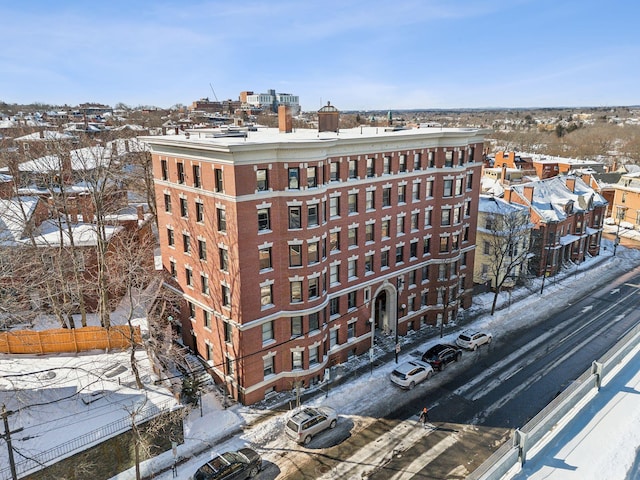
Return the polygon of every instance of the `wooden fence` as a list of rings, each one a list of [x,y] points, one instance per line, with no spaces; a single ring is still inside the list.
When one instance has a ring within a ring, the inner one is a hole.
[[[30,330],[21,330],[6,332],[0,332],[0,353],[13,354],[40,354],[76,352],[95,350],[128,349],[131,345],[131,332],[128,325],[119,325],[108,328],[92,326],[75,329],[54,329],[38,331]],[[139,327],[135,325],[133,334],[135,343],[141,345],[141,333]]]

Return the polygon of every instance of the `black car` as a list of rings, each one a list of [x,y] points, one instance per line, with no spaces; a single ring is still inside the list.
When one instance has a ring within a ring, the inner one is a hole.
[[[259,454],[250,448],[243,448],[235,452],[227,452],[213,458],[199,468],[191,478],[191,480],[243,480],[255,477],[261,469],[262,464],[262,460]]]
[[[436,370],[442,371],[448,363],[459,361],[462,355],[461,349],[456,346],[447,344],[437,344],[425,352],[422,357],[422,361],[427,362]]]

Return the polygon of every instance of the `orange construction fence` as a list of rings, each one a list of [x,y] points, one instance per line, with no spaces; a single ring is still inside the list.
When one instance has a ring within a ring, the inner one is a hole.
[[[38,331],[30,330],[21,330],[6,332],[0,332],[0,353],[15,354],[39,354],[77,352],[95,350],[123,349],[131,347],[131,332],[129,326],[118,325],[108,328],[93,326],[74,329],[54,329]],[[133,329],[133,341],[138,345],[142,344],[140,328],[136,325]]]

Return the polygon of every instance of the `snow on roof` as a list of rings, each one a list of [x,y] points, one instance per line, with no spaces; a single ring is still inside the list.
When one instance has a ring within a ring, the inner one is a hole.
[[[510,203],[500,198],[490,195],[484,195],[480,194],[479,199],[478,212],[491,213],[499,215],[506,215],[517,212],[527,212],[528,208],[523,205],[515,203]]]
[[[72,238],[75,246],[82,247],[91,247],[97,245],[98,239],[97,225],[89,223],[70,223],[71,229],[65,221],[59,222],[52,220],[45,220],[34,233],[34,242],[39,246],[59,246],[62,240],[64,246],[70,246]],[[105,225],[103,229],[107,239],[112,238],[122,227],[110,225]]]
[[[589,207],[589,202],[591,198],[594,205],[606,205],[607,203],[603,197],[578,177],[572,177],[575,181],[575,186],[573,191],[568,188],[565,182],[567,176],[559,176],[523,184],[513,185],[512,189],[517,192],[525,201],[524,187],[533,187],[533,200],[530,205],[536,210],[539,215],[547,221],[559,221],[565,219],[570,213],[565,211],[566,206],[571,202],[573,203],[573,211],[580,210],[587,210]]]
[[[87,170],[91,170],[101,166],[107,166],[111,160],[110,154],[112,149],[107,149],[101,146],[94,146],[92,147],[87,147],[70,151],[71,163],[71,167],[73,171]],[[61,170],[61,158],[57,155],[48,155],[30,161],[24,162],[19,165],[19,170],[25,172],[39,172],[43,173],[50,172],[55,172]]]
[[[13,244],[20,241],[26,226],[26,222],[30,219],[39,201],[39,197],[32,197],[25,196],[9,199],[0,199],[0,243],[5,244]]]
[[[13,139],[17,141],[70,141],[77,139],[75,136],[65,133],[61,133],[57,131],[50,130],[46,130],[42,132],[35,132]]]
[[[504,195],[504,188],[500,180],[496,179],[492,179],[488,177],[483,176],[481,179],[481,192],[487,194],[494,196],[500,197]]]

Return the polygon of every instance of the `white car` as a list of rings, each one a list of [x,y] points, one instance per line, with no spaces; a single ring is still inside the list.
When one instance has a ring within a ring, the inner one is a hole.
[[[426,379],[429,379],[433,374],[433,369],[431,365],[425,362],[418,360],[412,360],[399,365],[391,372],[390,377],[391,381],[403,388],[409,389],[413,389],[415,385]]]
[[[285,426],[285,431],[288,436],[297,442],[306,446],[312,439],[317,434],[327,429],[333,429],[337,425],[338,417],[336,411],[330,407],[304,407],[297,411],[290,417]]]
[[[456,340],[456,344],[461,347],[470,350],[476,350],[480,346],[484,344],[490,344],[492,340],[492,336],[490,333],[479,331],[466,330],[460,334]]]

